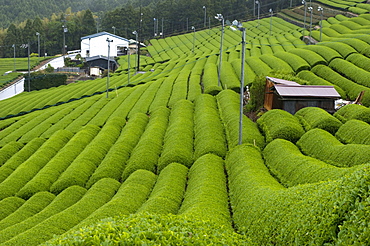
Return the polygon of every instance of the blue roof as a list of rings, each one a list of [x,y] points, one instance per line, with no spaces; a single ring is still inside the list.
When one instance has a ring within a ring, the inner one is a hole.
[[[86,36],[85,37],[81,37],[81,40],[89,39],[105,35],[110,35],[108,36],[114,37],[118,39],[119,39],[129,42],[129,40],[125,38],[119,36],[106,32],[102,32],[98,33]]]

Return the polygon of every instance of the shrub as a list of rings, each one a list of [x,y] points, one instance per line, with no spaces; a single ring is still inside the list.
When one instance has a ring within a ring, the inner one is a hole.
[[[296,73],[298,73],[303,70],[308,70],[310,69],[310,65],[302,58],[294,54],[287,52],[276,52],[274,55],[284,61],[288,63]]]
[[[289,141],[294,142],[298,141],[300,137],[305,133],[297,118],[287,112],[283,110],[277,109],[273,109],[263,114],[257,121],[258,126],[264,134],[266,138],[266,142],[268,143],[275,139],[280,138],[285,139]]]
[[[221,74],[221,81],[223,88],[227,88],[235,91],[238,92],[240,91],[240,81],[238,77],[238,76],[230,63],[226,61],[223,61],[222,63]]]
[[[307,107],[301,109],[295,113],[295,115],[299,120],[306,131],[316,128],[319,128],[327,131],[332,134],[336,134],[334,133],[341,127],[342,123],[336,118],[324,110],[320,108],[314,107]]]
[[[328,132],[321,129],[316,128],[309,131],[303,135],[297,143],[297,145],[304,154],[318,159],[333,165],[340,167],[349,167],[365,163],[370,162],[370,155],[369,157],[370,146],[366,145],[354,144],[343,145],[341,142]]]
[[[1,208],[0,213],[0,220],[2,220],[14,212],[25,203],[25,200],[22,199],[18,197],[7,197],[7,198],[0,200],[0,204]]]
[[[165,78],[161,85],[161,86],[157,92],[157,93],[151,105],[150,106],[149,111],[150,113],[161,107],[167,107],[168,102],[171,95],[172,90],[173,86],[173,80],[174,82],[178,75],[179,74],[171,74],[171,75]]]
[[[220,118],[216,100],[213,96],[203,94],[198,97],[195,102],[194,123],[194,132],[195,136],[194,141],[194,159],[197,159],[201,156],[208,153],[212,153],[221,157],[225,157],[227,149],[226,144],[226,137],[224,132],[224,128]]]
[[[21,233],[9,240],[3,243],[3,245],[20,245],[26,243],[29,245],[37,245],[50,239],[55,235],[61,235],[79,223],[97,209],[109,201],[115,193],[120,185],[118,181],[110,179],[103,179],[98,181],[95,185],[91,187],[81,199],[73,205],[64,210],[63,211],[52,216],[39,223],[25,232]]]
[[[66,84],[66,83],[68,76],[65,74],[50,74],[32,73],[30,77],[30,87],[31,91],[36,90],[40,90],[58,86]],[[28,79],[28,75],[26,75],[25,78],[26,82]],[[25,91],[29,89],[24,87]]]
[[[189,83],[189,87],[187,99],[193,102],[201,93],[202,95],[202,89],[200,85],[201,81],[201,75],[195,74],[193,70],[191,74],[190,73]]]
[[[224,90],[216,97],[220,113],[221,119],[225,127],[226,138],[229,149],[230,149],[238,145],[239,137],[240,103],[239,99],[240,95],[235,92],[230,90]],[[264,138],[258,129],[257,124],[244,115],[242,117],[242,130],[241,128],[242,136],[242,142],[254,144],[262,149],[264,145]]]
[[[341,108],[333,115],[342,121],[344,123],[349,120],[354,119],[360,120],[370,124],[370,109],[364,106],[356,104],[349,104]]]
[[[172,91],[171,96],[169,100],[168,105],[171,109],[172,108],[174,104],[178,101],[182,99],[186,99],[187,98],[188,90],[188,82],[191,71],[189,70],[183,69],[180,73],[179,71],[179,75],[177,78],[174,82]]]
[[[120,244],[135,245],[133,244],[146,245],[210,245],[214,244],[231,245],[242,245],[250,241],[246,238],[230,229],[225,228],[210,222],[191,217],[168,214],[158,214],[141,213],[121,217],[107,218],[93,224],[52,239],[43,245],[68,245],[82,243],[87,245],[116,244]]]
[[[167,213],[177,214],[179,208],[181,204],[185,192],[186,184],[187,180],[188,168],[183,165],[176,163],[171,163],[163,169],[159,175],[156,183],[148,199],[140,208],[137,213],[152,213],[169,214]]]
[[[293,73],[293,70],[291,66],[284,61],[280,59],[273,55],[263,55],[259,57],[260,59],[274,70],[277,71],[282,71],[286,73]]]
[[[185,100],[181,100],[175,104],[170,114],[168,127],[165,134],[163,148],[161,155],[158,161],[157,171],[160,172],[164,167],[173,162],[176,162],[184,165],[188,167],[192,166],[193,160],[193,152],[194,124],[193,120],[194,110],[194,105],[189,101]]]
[[[139,141],[147,125],[149,119],[147,115],[141,113],[137,113],[127,122],[122,131],[120,136],[104,158],[90,178],[85,187],[90,187],[99,180],[103,178],[112,178],[118,180],[120,180],[127,161],[129,158],[133,150]]]
[[[370,77],[370,72],[358,67],[355,65],[345,60],[341,59],[334,59],[334,60],[330,62],[329,66],[338,72],[342,74],[351,80],[361,85],[368,87],[370,87],[370,81],[369,83]]]
[[[202,79],[203,90],[204,92],[205,93],[213,95],[217,95],[222,89],[219,85],[218,87],[218,80],[217,65],[213,63],[207,62],[207,63],[204,68],[204,73]]]
[[[346,60],[352,63],[356,66],[361,68],[367,71],[370,66],[370,59],[363,55],[356,53],[349,55]]]
[[[18,142],[12,141],[14,142],[10,142],[4,146],[5,147],[0,148],[0,167],[9,159],[20,150],[23,146],[24,145]]]
[[[327,63],[325,59],[321,56],[313,51],[305,49],[297,48],[289,51],[291,53],[297,55],[302,58],[312,67],[313,67],[320,64],[325,65],[327,65]]]
[[[335,135],[337,139],[339,139],[342,143],[347,144],[361,144],[370,145],[370,127],[368,123],[358,120],[352,119],[354,120],[349,120],[339,128]]]
[[[245,60],[248,65],[253,71],[257,76],[260,75],[267,75],[272,69],[258,57],[247,57]]]
[[[244,85],[251,85],[253,82],[256,76],[255,72],[253,71],[247,63],[245,63],[244,66]],[[238,78],[240,82],[241,76],[241,64],[240,60],[233,60],[231,63],[238,77]]]
[[[221,227],[231,227],[231,220],[228,205],[228,198],[226,186],[226,179],[224,171],[224,163],[223,159],[212,154],[207,154],[196,160],[189,171],[187,187],[181,207],[178,214],[198,218],[204,220],[209,220]]]
[[[263,156],[266,165],[269,169],[273,176],[277,178],[284,186],[289,187],[307,183],[312,183],[337,179],[355,170],[353,167],[352,169],[346,168],[340,168],[327,164],[324,162],[319,160],[302,154],[296,145],[286,140],[280,139],[275,139],[266,146],[263,152]]]
[[[355,49],[348,45],[344,43],[338,42],[319,42],[318,45],[320,45],[328,47],[333,49],[339,53],[342,57],[344,59],[346,59],[350,54],[358,52]],[[342,28],[343,28],[343,26],[339,27]]]

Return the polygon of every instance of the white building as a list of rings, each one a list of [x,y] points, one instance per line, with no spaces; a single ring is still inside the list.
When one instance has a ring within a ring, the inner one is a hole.
[[[125,54],[130,42],[130,40],[124,38],[107,32],[102,32],[86,36],[81,38],[81,56],[85,58],[85,57],[102,56],[108,56],[108,44],[107,39],[112,40],[110,43],[110,56],[113,57]]]

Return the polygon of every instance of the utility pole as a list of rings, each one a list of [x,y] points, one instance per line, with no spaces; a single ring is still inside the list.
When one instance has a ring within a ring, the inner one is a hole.
[[[108,66],[107,81],[106,96],[107,99],[108,97],[109,81],[110,77],[110,43],[114,41],[112,39],[111,41],[108,37],[106,40],[108,43]]]

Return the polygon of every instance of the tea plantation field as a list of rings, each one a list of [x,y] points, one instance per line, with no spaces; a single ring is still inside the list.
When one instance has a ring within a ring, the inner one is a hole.
[[[370,31],[370,14],[362,14],[354,18],[332,17],[335,21],[326,23],[322,31],[323,41],[315,45],[306,45],[301,39],[302,35],[309,35],[308,31],[276,17],[268,18],[243,23],[247,34],[245,69],[245,82],[251,89],[270,75],[288,77],[302,84],[321,85],[333,85],[344,99],[354,100],[361,91],[365,91],[361,105],[351,104],[344,106],[332,115],[318,108],[303,108],[294,115],[277,109],[266,112],[255,122],[244,115],[242,119],[242,144],[238,145],[239,131],[239,95],[241,67],[241,33],[225,27],[222,67],[219,66],[220,28],[199,31],[183,35],[151,40],[148,49],[151,56],[143,56],[140,69],[143,73],[135,74],[134,59],[132,55],[129,71],[127,56],[120,59],[121,66],[110,78],[109,90],[106,98],[106,79],[76,83],[39,91],[26,92],[9,99],[0,101],[0,245],[212,245],[367,245],[370,241],[370,190]],[[314,29],[312,36],[316,39],[320,33]],[[221,77],[218,85],[218,71],[221,67]]]

